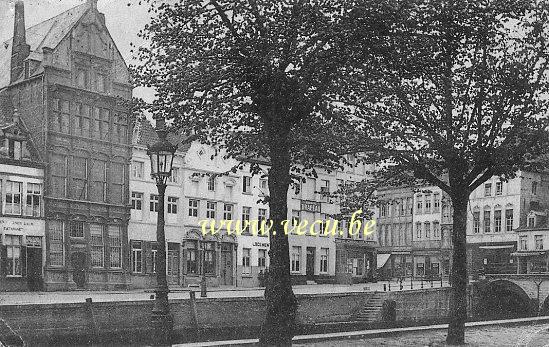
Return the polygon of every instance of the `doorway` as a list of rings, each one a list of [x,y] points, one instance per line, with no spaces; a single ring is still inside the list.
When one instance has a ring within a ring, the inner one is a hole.
[[[315,260],[315,253],[316,249],[313,247],[307,247],[306,262],[306,276],[307,280],[314,280]]]
[[[232,244],[228,243],[223,243],[221,246],[221,258],[222,280],[222,285],[233,285],[233,269],[232,248]]]
[[[27,279],[28,289],[31,291],[40,291],[43,289],[42,286],[42,249],[33,247],[27,247]]]
[[[168,284],[179,284],[179,251],[180,245],[177,243],[168,243],[167,260],[167,280]]]
[[[73,271],[73,280],[76,284],[78,288],[84,288],[86,283],[86,272],[85,274],[86,266],[86,255],[82,252],[74,252],[71,256],[71,264]]]

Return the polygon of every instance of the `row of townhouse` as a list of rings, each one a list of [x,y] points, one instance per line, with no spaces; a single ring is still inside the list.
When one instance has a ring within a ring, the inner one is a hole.
[[[469,276],[476,279],[482,273],[501,272],[529,271],[533,268],[547,268],[546,242],[548,230],[547,221],[547,206],[549,202],[549,174],[519,171],[514,178],[504,181],[497,177],[493,177],[475,189],[469,197],[467,228],[467,263]],[[378,239],[380,247],[378,251],[380,274],[389,277],[414,276],[415,277],[448,275],[451,267],[451,255],[452,207],[448,196],[437,187],[422,186],[379,189],[381,203],[378,212]]]
[[[97,0],[90,0],[33,26],[26,27],[23,0],[15,3],[13,37],[0,45],[0,115],[3,125],[0,136],[0,185],[2,204],[0,216],[0,273],[2,290],[40,289],[53,290],[82,288],[109,289],[150,286],[154,284],[158,195],[149,174],[145,146],[157,140],[150,124],[134,124],[130,116],[131,87],[128,68],[107,28],[104,15],[97,10]],[[167,266],[171,284],[184,286],[198,282],[203,273],[211,285],[255,286],[269,265],[269,241],[267,237],[250,235],[201,235],[200,219],[268,219],[268,206],[260,202],[266,191],[266,179],[241,171],[231,175],[218,175],[234,164],[218,159],[210,160],[212,149],[194,143],[179,148],[175,161],[175,169],[166,193]],[[296,282],[315,281],[362,281],[375,271],[375,241],[360,236],[345,234],[336,238],[316,236],[290,236],[291,273]],[[309,179],[288,196],[289,218],[324,221],[338,211],[337,201],[330,201],[318,192],[336,191],[338,185],[364,179],[366,168],[359,166],[331,174],[321,170],[317,180]]]
[[[377,235],[379,244],[377,265],[379,274],[382,278],[397,277],[436,277],[449,274],[450,266],[451,242],[448,219],[451,207],[446,197],[439,188],[430,186],[413,187],[383,188],[378,191],[379,201],[379,210],[377,214]]]
[[[168,276],[170,284],[186,286],[199,283],[204,275],[209,286],[229,285],[250,287],[259,285],[261,276],[269,266],[269,237],[248,230],[239,235],[229,235],[224,228],[214,235],[202,233],[201,221],[213,221],[231,220],[250,221],[268,219],[269,210],[264,198],[268,195],[267,172],[267,163],[259,162],[263,175],[251,175],[248,165],[234,173],[229,173],[238,162],[217,157],[210,147],[194,142],[178,148],[174,161],[172,176],[169,180],[166,192],[166,234],[168,254]],[[350,235],[342,222],[343,235],[332,237],[311,234],[308,226],[306,235],[289,234],[290,268],[293,281],[298,284],[312,281],[316,283],[362,281],[372,275],[375,262],[375,243],[373,239],[362,234]],[[130,179],[131,217],[129,224],[130,268],[132,287],[149,287],[155,283],[154,262],[156,249],[157,189],[150,175],[149,159],[146,153],[146,145],[152,143],[156,135],[152,126],[147,120],[143,120],[135,127]],[[296,185],[288,193],[288,218],[299,223],[306,221],[310,226],[316,221],[313,232],[319,234],[326,221],[340,212],[337,199],[325,196],[335,191],[339,185],[360,181],[365,178],[366,166],[360,165],[343,171],[329,173],[322,169],[317,170],[318,178],[306,178],[304,182]]]

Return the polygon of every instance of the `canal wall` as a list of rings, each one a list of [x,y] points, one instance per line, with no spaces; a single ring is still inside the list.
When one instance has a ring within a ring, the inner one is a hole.
[[[153,301],[90,302],[65,304],[9,305],[0,306],[0,316],[12,330],[30,344],[45,344],[66,345],[106,341],[125,343],[147,340],[151,335],[150,320]],[[234,298],[195,298],[194,303],[189,299],[170,300],[170,307],[174,320],[175,341],[180,342],[210,339],[256,337],[264,317],[265,301],[260,297],[236,297]],[[372,292],[358,293],[297,295],[299,305],[296,318],[299,333],[326,332],[341,330],[356,330],[375,327],[388,326],[387,322],[382,321],[370,323],[358,322],[353,319],[356,315],[376,293]],[[396,325],[416,325],[423,322],[444,321],[448,313],[449,301],[449,288],[439,288],[420,291],[378,292],[385,300],[392,300],[396,303]]]

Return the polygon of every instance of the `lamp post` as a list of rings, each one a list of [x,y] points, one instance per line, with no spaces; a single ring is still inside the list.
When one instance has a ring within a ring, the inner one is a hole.
[[[164,227],[165,223],[164,207],[166,184],[167,180],[171,175],[173,160],[174,155],[177,147],[168,142],[166,138],[168,132],[166,129],[164,118],[157,118],[156,123],[156,132],[160,140],[152,145],[148,146],[147,153],[150,158],[151,166],[151,176],[156,182],[159,195],[158,204],[157,235],[157,243],[158,247],[156,261],[157,285],[155,289],[155,298],[151,321],[154,331],[155,342],[159,345],[163,345],[168,344],[173,327],[173,318],[169,312],[167,276],[166,271],[166,244]]]

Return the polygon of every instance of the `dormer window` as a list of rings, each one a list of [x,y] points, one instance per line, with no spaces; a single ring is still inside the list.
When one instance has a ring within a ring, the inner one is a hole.
[[[529,228],[533,228],[535,225],[535,216],[529,216],[528,219],[528,226]]]
[[[79,68],[81,69],[77,69],[76,82],[77,86],[81,88],[87,88],[88,80],[88,73],[86,70]]]
[[[17,160],[21,160],[22,158],[22,150],[23,146],[21,141],[18,141],[10,139],[8,141],[8,154],[10,158]]]

